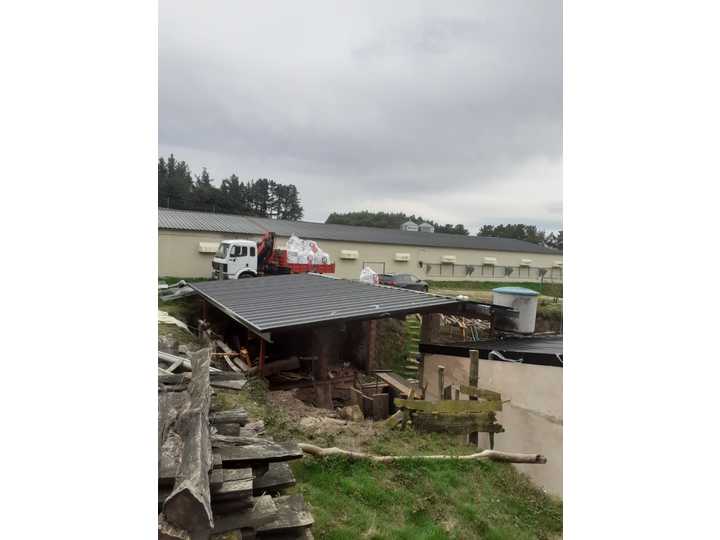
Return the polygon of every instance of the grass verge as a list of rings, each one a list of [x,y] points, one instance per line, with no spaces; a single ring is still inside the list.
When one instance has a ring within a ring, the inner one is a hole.
[[[454,461],[432,462],[410,461],[384,464],[335,458],[321,460],[305,459],[292,465],[298,483],[296,487],[310,505],[315,521],[313,529],[316,538],[336,540],[354,538],[381,539],[467,539],[471,538],[500,540],[547,539],[557,537],[562,532],[562,504],[541,493],[509,465],[489,462],[468,462]]]
[[[468,291],[476,290],[477,291],[492,291],[492,289],[499,287],[508,287],[510,286],[527,288],[538,292],[545,296],[563,298],[563,283],[516,282],[466,281],[437,281],[433,280],[428,282],[431,289],[463,290]]]
[[[313,530],[314,538],[332,540],[362,538],[375,540],[392,539],[413,539],[439,540],[452,539],[526,540],[534,539],[549,540],[560,537],[562,530],[562,502],[543,493],[510,465],[491,462],[467,462],[461,461],[425,462],[417,460],[387,464],[348,460],[344,458],[320,459],[308,457],[291,463],[298,484],[289,491],[302,493],[315,519]],[[245,407],[253,418],[264,418],[268,435],[279,441],[290,439],[325,446],[352,447],[351,435],[340,433],[326,440],[307,434],[280,408],[272,406],[268,398],[267,387],[261,380],[251,379],[243,391],[218,391],[213,398],[215,407],[222,409]],[[392,455],[442,454],[458,455],[470,453],[472,449],[460,437],[443,434],[424,434],[411,431],[388,431],[378,428],[377,434],[357,449],[377,454]]]

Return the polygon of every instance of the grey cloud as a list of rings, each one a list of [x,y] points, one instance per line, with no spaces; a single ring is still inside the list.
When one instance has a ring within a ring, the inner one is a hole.
[[[159,138],[161,152],[173,151],[197,170],[206,165],[217,180],[234,172],[244,178],[267,176],[299,185],[308,218],[322,220],[333,210],[429,208],[428,215],[447,216],[475,228],[483,223],[512,220],[561,226],[562,45],[560,3],[527,1],[451,3],[452,11],[438,3],[351,3],[352,14],[339,13],[327,4],[305,3],[288,14],[288,5],[223,2],[204,3],[162,0],[160,13],[159,92],[160,107]],[[470,204],[458,210],[456,200],[475,201],[478,208],[491,199],[494,206],[478,214]]]

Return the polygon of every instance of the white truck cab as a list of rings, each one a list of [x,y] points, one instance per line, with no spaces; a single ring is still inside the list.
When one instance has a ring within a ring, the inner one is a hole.
[[[247,277],[253,277],[257,276],[257,245],[254,241],[242,239],[235,240],[226,240],[221,242],[213,259],[212,266],[214,279],[237,279]]]

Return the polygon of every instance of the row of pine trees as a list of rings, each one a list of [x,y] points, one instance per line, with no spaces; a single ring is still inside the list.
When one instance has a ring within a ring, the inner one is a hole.
[[[160,157],[158,163],[158,203],[160,207],[188,210],[247,215],[289,220],[300,220],[303,216],[303,209],[296,186],[292,184],[283,184],[264,178],[243,182],[234,174],[222,180],[217,188],[205,167],[199,175],[194,176],[185,161],[178,161],[172,153],[167,159]]]

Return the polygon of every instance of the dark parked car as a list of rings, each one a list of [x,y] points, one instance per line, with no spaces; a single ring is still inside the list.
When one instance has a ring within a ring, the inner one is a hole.
[[[393,286],[401,288],[416,290],[426,292],[428,292],[429,287],[428,283],[420,279],[416,276],[412,274],[379,274],[379,284]]]

